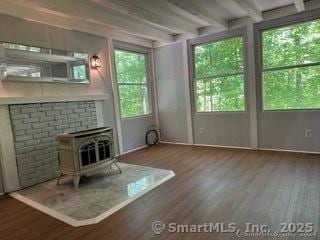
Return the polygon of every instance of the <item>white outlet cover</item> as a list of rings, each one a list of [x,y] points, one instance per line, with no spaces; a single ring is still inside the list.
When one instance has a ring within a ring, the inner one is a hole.
[[[306,129],[305,132],[305,136],[308,137],[312,137],[312,130],[310,129]]]

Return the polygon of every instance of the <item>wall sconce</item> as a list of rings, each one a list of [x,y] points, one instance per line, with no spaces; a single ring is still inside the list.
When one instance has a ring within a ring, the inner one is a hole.
[[[92,68],[98,68],[102,66],[101,57],[100,59],[97,55],[93,55],[95,56],[91,57],[90,62]]]

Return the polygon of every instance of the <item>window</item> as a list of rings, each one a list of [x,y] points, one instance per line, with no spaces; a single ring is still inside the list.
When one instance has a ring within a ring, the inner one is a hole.
[[[4,48],[11,49],[19,50],[23,51],[40,52],[41,52],[41,48],[38,47],[28,46],[20,44],[16,44],[4,42],[3,44]]]
[[[73,79],[87,79],[85,65],[74,65],[76,66],[72,66],[72,71],[73,69],[72,75],[73,73]]]
[[[89,78],[87,69],[86,64],[86,62],[82,60],[88,59],[88,54],[84,53],[76,53],[77,52],[73,53],[73,55],[74,58],[79,59],[70,63],[70,64],[72,71],[72,79],[75,80],[84,80]]]
[[[149,92],[149,86],[147,78],[147,55],[142,53],[132,52],[117,49],[115,52],[115,57],[116,73],[118,88],[120,104],[121,116],[123,118],[134,117],[151,113],[150,101]]]
[[[1,54],[0,59],[0,81],[29,81],[42,82],[89,83],[88,53],[70,52],[64,50],[60,50],[36,47],[37,46],[29,46],[21,44],[2,42],[0,42],[0,50]]]
[[[194,46],[195,76],[194,82],[195,90],[196,112],[202,112],[235,111],[245,111],[244,83],[243,51],[243,38],[241,37],[230,38],[230,39],[198,45]]]
[[[263,53],[262,74],[263,102],[263,110],[270,110],[307,109],[313,109],[320,108],[320,19],[279,28],[262,31],[262,49]]]

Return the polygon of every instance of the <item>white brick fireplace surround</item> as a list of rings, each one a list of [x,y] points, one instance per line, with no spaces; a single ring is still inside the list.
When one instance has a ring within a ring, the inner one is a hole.
[[[56,135],[62,132],[75,131],[104,125],[103,108],[103,101],[108,99],[108,95],[86,95],[88,96],[56,97],[7,98],[0,101],[0,158],[3,175],[5,192],[9,192],[54,178],[58,175],[58,162],[57,147],[55,139]]]

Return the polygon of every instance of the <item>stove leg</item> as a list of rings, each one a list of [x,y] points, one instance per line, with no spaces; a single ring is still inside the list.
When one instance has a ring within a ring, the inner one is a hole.
[[[57,181],[57,185],[61,184],[60,183],[60,181],[64,174],[61,172],[59,176]]]
[[[79,187],[80,177],[80,175],[74,175],[73,177],[73,181],[76,192],[77,191]]]
[[[119,166],[117,161],[114,161],[113,164],[118,168],[119,172],[119,174],[122,173],[120,166]]]

